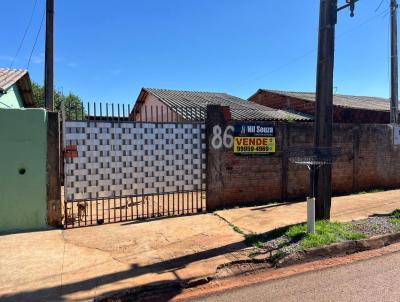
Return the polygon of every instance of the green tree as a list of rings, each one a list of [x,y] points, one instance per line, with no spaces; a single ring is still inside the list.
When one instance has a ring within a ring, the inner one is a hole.
[[[80,97],[74,93],[70,92],[65,96],[60,90],[54,89],[54,106],[56,111],[61,111],[61,105],[63,101],[65,105],[66,117],[70,119],[82,119],[85,112],[83,107],[83,103]],[[37,107],[45,107],[44,87],[34,82],[32,84],[32,89],[35,102],[37,105]]]

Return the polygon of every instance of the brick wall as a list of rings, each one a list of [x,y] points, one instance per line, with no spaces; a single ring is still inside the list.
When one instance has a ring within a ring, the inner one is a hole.
[[[313,102],[287,96],[267,91],[260,91],[249,98],[250,101],[276,109],[288,109],[309,114],[313,116],[315,111],[315,103]],[[365,123],[372,124],[383,124],[390,123],[390,113],[388,112],[366,110],[351,108],[345,108],[334,106],[333,109],[333,121],[337,123],[357,123],[361,124]]]
[[[270,156],[259,157],[249,156],[238,156],[234,154],[232,148],[223,148],[219,150],[212,150],[209,144],[207,151],[207,205],[210,210],[220,208],[245,205],[257,202],[285,200],[307,197],[309,190],[309,173],[306,167],[288,162],[281,151],[288,147],[312,145],[313,137],[313,123],[275,123],[276,129],[276,153]],[[342,148],[342,154],[333,165],[333,193],[338,194],[356,192],[372,188],[400,188],[400,161],[400,146],[392,146],[393,128],[389,125],[366,125],[334,124],[334,145]],[[210,160],[213,165],[213,169],[209,170]],[[214,178],[209,175],[214,174]]]

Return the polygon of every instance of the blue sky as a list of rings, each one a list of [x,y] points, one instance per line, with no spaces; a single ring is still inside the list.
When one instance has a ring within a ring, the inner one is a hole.
[[[95,101],[133,103],[136,99],[141,87],[227,92],[246,99],[259,88],[299,91],[314,91],[319,4],[318,0],[167,0],[120,0],[116,1],[74,0],[56,0],[55,31],[55,84],[66,93],[71,90],[81,96],[84,101]],[[384,0],[380,9],[376,11],[381,0],[360,0],[356,9],[356,16],[350,19],[348,10],[339,14],[337,29],[335,73],[335,89],[337,93],[388,97],[389,91],[389,59],[388,14],[389,0]],[[2,15],[0,59],[0,66],[9,67],[20,43],[29,20],[35,0],[15,0],[2,2]],[[33,18],[22,48],[15,60],[13,67],[25,68],[43,15],[45,0],[37,0]],[[43,83],[44,55],[44,23],[29,65],[30,77],[37,82]]]

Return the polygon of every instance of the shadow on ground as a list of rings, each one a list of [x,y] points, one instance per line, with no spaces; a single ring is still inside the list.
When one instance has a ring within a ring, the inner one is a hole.
[[[180,257],[140,267],[136,265],[133,265],[127,270],[109,274],[102,275],[97,277],[78,282],[66,284],[59,286],[50,287],[32,291],[19,292],[11,295],[5,295],[0,298],[1,302],[32,301],[68,301],[67,296],[75,293],[94,289],[99,286],[120,281],[131,278],[151,273],[155,273],[160,274],[168,272],[174,273],[180,269],[194,262],[212,258],[221,255],[239,250],[245,247],[244,241],[239,242],[208,250]],[[182,280],[175,274],[178,282],[188,281],[186,280]],[[129,288],[130,290],[134,290],[136,288]],[[149,283],[145,286],[148,287]]]
[[[158,301],[150,297],[143,296],[143,292],[151,288],[156,293],[159,288],[164,299],[171,299],[182,291],[182,283],[190,280],[183,280],[178,276],[177,271],[195,262],[208,259],[225,254],[237,251],[247,247],[245,238],[242,241],[180,257],[144,266],[133,265],[127,270],[117,272],[103,275],[77,282],[39,289],[32,291],[17,292],[13,294],[1,296],[0,299],[2,302],[37,301],[69,301],[68,296],[75,293],[93,290],[100,286],[121,281],[135,277],[151,273],[160,274],[169,272],[175,275],[175,280],[171,281],[160,281],[138,286],[134,286],[109,292],[102,295],[102,297],[111,297],[99,301],[135,301],[138,299],[146,301]],[[285,233],[290,226],[285,226],[256,236],[262,236],[264,240],[270,240],[279,237]],[[373,214],[372,216],[381,216],[381,214]],[[164,292],[167,287],[169,292]]]
[[[183,280],[178,277],[177,271],[194,262],[205,260],[218,256],[240,250],[247,247],[245,238],[243,241],[204,251],[148,265],[142,266],[133,265],[127,270],[99,276],[82,281],[45,288],[33,291],[26,291],[0,297],[1,302],[32,301],[69,301],[68,296],[78,292],[93,290],[97,287],[107,284],[116,282],[151,273],[155,273],[160,274],[169,272],[175,275],[176,280],[170,281],[162,281],[139,286],[133,286],[128,288],[106,293],[101,296],[107,297],[111,295],[116,295],[115,298],[101,301],[131,301],[133,297],[142,295],[142,292],[150,288],[170,289],[162,293],[163,297],[172,297],[181,292],[182,284],[190,280]],[[287,226],[267,233],[258,235],[266,239],[272,239],[278,237],[286,231]],[[128,291],[127,295],[130,300],[126,300],[122,297],[117,298],[120,292]],[[152,301],[147,298],[143,298],[147,301]]]

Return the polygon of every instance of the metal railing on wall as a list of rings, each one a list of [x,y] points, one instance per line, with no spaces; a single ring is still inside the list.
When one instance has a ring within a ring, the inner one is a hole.
[[[159,105],[144,105],[133,107],[129,104],[94,102],[85,103],[66,103],[64,106],[66,120],[100,120],[117,121],[121,122],[125,121],[148,122],[205,122],[207,113],[207,106]],[[266,107],[264,108],[247,108],[235,104],[229,107],[231,121],[284,121],[288,122],[299,121],[301,122],[312,121],[312,117],[307,114],[274,109]]]
[[[89,102],[86,105],[82,103],[68,103],[64,104],[64,108],[65,120],[73,120],[77,121],[86,120],[119,121],[154,122],[204,122],[206,118],[206,108],[198,106],[173,106],[151,105],[143,105],[138,109],[132,109],[131,105],[113,103]]]

